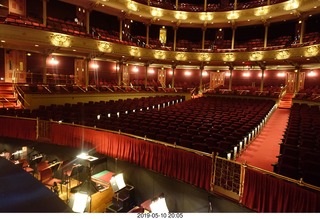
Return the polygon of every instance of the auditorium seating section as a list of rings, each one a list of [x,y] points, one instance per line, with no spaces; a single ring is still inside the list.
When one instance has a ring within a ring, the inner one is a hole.
[[[298,180],[302,178],[304,183],[305,182],[313,185],[320,186],[320,174],[319,170],[320,166],[320,114],[319,105],[312,105],[312,106],[305,104],[294,103],[291,109],[290,115],[280,148],[280,154],[278,158],[278,162],[274,165],[274,171],[282,175]]]
[[[320,100],[320,90],[318,86],[312,86],[314,87],[305,88],[301,90],[297,93],[295,95],[294,100],[299,100],[315,102],[319,102]]]
[[[269,87],[264,87],[263,92],[262,90],[261,92],[259,87],[245,86],[232,86],[231,90],[226,86],[222,85],[214,89],[209,89],[205,91],[205,93],[210,94],[229,95],[247,96],[262,97],[274,98],[278,99],[281,95],[282,89],[283,88],[275,86]]]
[[[76,36],[92,38],[125,45],[143,47],[153,49],[158,49],[171,51],[173,47],[173,42],[169,42],[165,45],[162,45],[158,39],[150,38],[148,46],[146,43],[146,36],[140,36],[124,35],[122,40],[119,39],[119,32],[112,30],[105,30],[95,27],[91,27],[88,34],[84,25],[79,24],[74,21],[67,21],[51,17],[47,17],[47,25],[45,26],[41,20],[30,17],[21,17],[13,14],[9,14],[6,18],[0,22],[5,24],[16,25],[25,27],[64,33]],[[320,33],[318,32],[305,33],[303,40],[303,43],[298,42],[290,36],[283,36],[270,40],[265,48],[263,45],[263,39],[252,39],[245,42],[235,42],[235,48],[231,49],[231,40],[225,39],[221,42],[206,42],[204,50],[201,48],[202,42],[193,42],[186,40],[178,40],[176,46],[176,51],[201,52],[240,52],[262,50],[275,50],[287,47],[297,47],[310,45],[320,43]]]
[[[256,136],[261,128],[267,117],[274,108],[275,104],[275,100],[255,99],[243,99],[219,97],[202,97],[183,102],[184,97],[180,96],[155,96],[157,97],[140,98],[103,102],[105,101],[71,104],[43,106],[36,110],[24,110],[4,109],[0,111],[2,115],[36,118],[77,124],[120,132],[135,135],[154,140],[177,145],[196,150],[210,153],[213,152],[219,152],[220,156],[225,156],[229,153],[239,152],[243,146]]]

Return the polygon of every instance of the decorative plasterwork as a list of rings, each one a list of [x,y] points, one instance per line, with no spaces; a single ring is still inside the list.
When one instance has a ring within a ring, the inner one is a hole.
[[[224,55],[222,59],[223,59],[223,61],[227,62],[231,62],[235,60],[235,56],[234,53],[228,53]]]
[[[281,51],[277,51],[276,58],[277,59],[281,60],[284,59],[288,59],[290,57],[290,53],[289,50],[279,50]]]
[[[184,52],[178,52],[175,57],[177,61],[178,60],[180,61],[184,61],[188,58],[187,57]]]
[[[252,52],[250,55],[249,59],[252,61],[257,61],[262,60],[263,56],[262,52],[258,51],[256,52]]]
[[[305,48],[305,54],[303,54],[307,57],[309,57],[316,56],[319,52],[319,46],[317,45],[311,45],[313,46],[309,46]]]
[[[158,59],[165,59],[166,57],[165,51],[157,50],[155,50],[154,53],[154,57]]]
[[[98,49],[100,52],[106,52],[110,53],[112,51],[112,47],[111,43],[103,41],[101,41],[97,43]]]
[[[70,47],[71,43],[71,38],[69,36],[61,34],[54,34],[50,35],[50,41],[54,46],[63,47]]]

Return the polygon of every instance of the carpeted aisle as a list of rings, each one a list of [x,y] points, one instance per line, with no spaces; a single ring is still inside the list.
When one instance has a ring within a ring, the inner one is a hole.
[[[237,158],[237,161],[242,163],[246,161],[249,164],[269,171],[273,171],[273,168],[271,164],[277,162],[276,156],[279,155],[279,143],[280,143],[287,125],[288,117],[289,119],[290,109],[279,109],[278,107],[268,121],[260,134],[251,144],[247,146],[246,150]]]

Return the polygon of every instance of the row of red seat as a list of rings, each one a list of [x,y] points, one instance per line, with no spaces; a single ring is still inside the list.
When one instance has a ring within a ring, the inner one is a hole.
[[[180,1],[177,8],[176,6],[176,2],[174,1],[164,0],[166,1],[160,0],[151,0],[150,2],[145,0],[134,0],[137,2],[155,7],[162,8],[170,10],[178,10],[182,11],[199,12],[208,11],[206,12],[224,11],[237,10],[241,10],[259,7],[267,5],[268,2],[263,0],[254,0],[246,2],[238,2],[235,9],[234,2],[226,4],[218,2],[216,3],[211,3],[207,4],[206,9],[205,11],[204,9],[204,5],[199,3],[198,4],[186,3],[180,3]],[[282,2],[286,0],[273,0],[269,2],[271,3],[269,4],[274,4]]]
[[[8,16],[3,22],[8,24],[34,28],[49,31],[53,31],[65,33],[77,36],[95,38],[120,44],[157,49],[167,50],[171,51],[174,44],[169,42],[165,45],[160,43],[159,39],[149,39],[149,45],[146,45],[145,37],[139,36],[129,36],[125,39],[121,40],[119,38],[119,33],[114,31],[108,31],[97,28],[91,28],[90,33],[87,33],[85,27],[74,22],[70,22],[50,17],[47,20],[47,27],[35,19],[24,17]],[[320,43],[320,35],[317,31],[311,33],[306,33],[304,37],[303,45],[298,42],[294,42],[291,36],[283,36],[268,42],[267,47],[263,47],[263,39],[254,39],[247,42],[235,42],[235,48],[231,50],[231,40],[223,40],[223,42],[215,45],[213,41],[210,43],[206,43],[206,49],[212,52],[238,52],[245,51],[268,50],[274,50],[286,47],[292,47],[305,46],[306,43]],[[201,49],[201,43],[197,42],[197,43],[188,41],[186,42],[181,42],[178,40],[176,45],[176,49],[180,48],[184,51],[192,52],[196,49]]]
[[[306,104],[302,104],[294,103],[291,109],[290,115],[285,133],[281,144],[280,145],[280,154],[278,158],[278,162],[275,166],[275,171],[280,174],[296,179],[302,178],[304,182],[319,186],[320,186],[320,175],[318,169],[320,166],[320,162],[319,158],[320,154],[320,110],[318,105],[310,106]]]

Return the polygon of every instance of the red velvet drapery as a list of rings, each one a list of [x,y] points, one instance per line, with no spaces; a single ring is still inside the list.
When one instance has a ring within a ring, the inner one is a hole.
[[[317,212],[319,204],[319,195],[316,191],[312,191],[308,190],[304,187],[282,180],[273,177],[250,169],[246,169],[242,202],[245,206],[251,209],[255,210],[259,212],[276,212],[274,213],[284,212],[288,213],[293,212]]]
[[[52,123],[51,126],[51,143],[79,148],[95,148],[97,152],[126,161],[133,163],[145,168],[158,172],[162,174],[191,184],[203,189],[210,190],[210,184],[212,160],[210,157],[203,156],[190,152],[174,148],[121,135],[113,133],[86,128],[62,124]]]
[[[37,120],[17,118],[1,117],[0,118],[0,122],[1,126],[0,131],[0,136],[7,137],[23,139],[30,140],[36,140],[36,132],[37,134],[36,128],[37,124]]]

